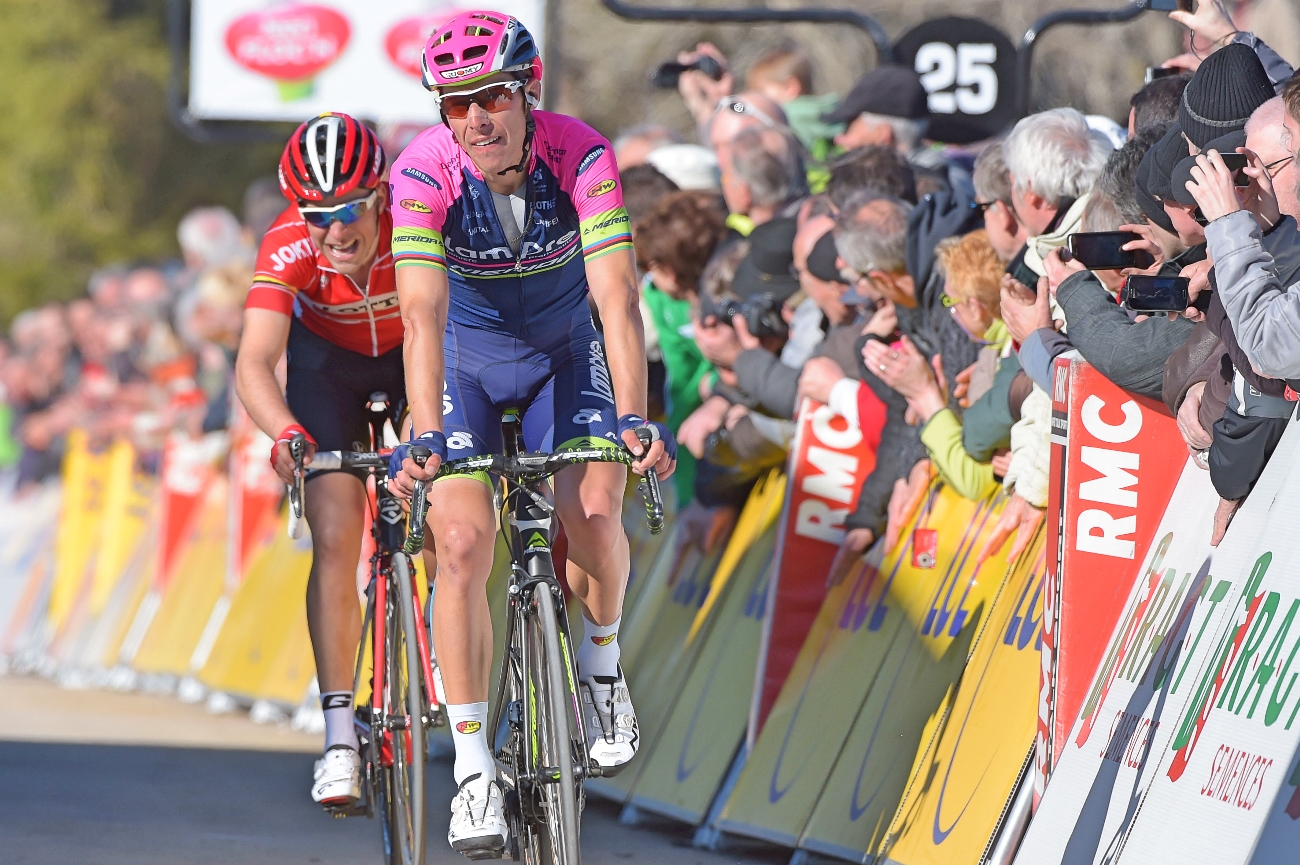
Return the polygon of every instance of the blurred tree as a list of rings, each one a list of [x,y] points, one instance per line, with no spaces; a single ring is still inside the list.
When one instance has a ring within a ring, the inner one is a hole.
[[[177,256],[176,224],[185,211],[200,204],[226,204],[238,214],[243,191],[251,180],[273,173],[279,148],[274,144],[200,145],[188,140],[169,123],[164,96],[169,63],[164,36],[165,0],[5,0],[0,3],[0,32],[6,36],[0,57],[0,202],[0,320],[7,321],[17,312],[42,300],[71,298],[83,291],[91,270],[108,263]]]

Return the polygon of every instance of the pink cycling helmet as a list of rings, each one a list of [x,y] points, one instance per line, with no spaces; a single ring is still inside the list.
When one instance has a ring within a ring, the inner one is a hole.
[[[491,11],[471,11],[458,14],[432,34],[422,53],[421,59],[423,84],[427,89],[435,91],[440,87],[470,83],[500,72],[528,72],[535,81],[542,78],[542,63],[534,38],[519,20],[511,16]]]

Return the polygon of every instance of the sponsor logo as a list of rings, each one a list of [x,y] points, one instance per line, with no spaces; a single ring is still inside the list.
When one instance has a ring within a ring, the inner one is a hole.
[[[616,633],[604,636],[595,636],[591,637],[591,641],[598,646],[606,646],[613,642],[616,638]]]
[[[456,726],[457,732],[468,735],[476,733],[481,729],[482,725],[479,721],[470,720],[459,722]]]
[[[403,520],[403,512],[400,504],[395,498],[383,498],[380,503],[379,508],[381,519],[390,525],[397,525]]]
[[[273,264],[273,270],[278,273],[283,271],[290,265],[301,259],[316,258],[316,248],[310,239],[305,238],[281,247],[269,256]]]
[[[450,450],[461,450],[471,448],[473,444],[472,436],[468,433],[463,431],[457,431],[447,437],[447,445]]]
[[[439,73],[443,79],[452,80],[458,80],[474,74],[483,68],[482,62],[451,70],[443,71]]]
[[[431,243],[435,243],[435,238],[416,234],[404,234],[400,235],[396,234],[393,237],[393,243],[410,242]]]
[[[596,233],[621,223],[627,223],[629,219],[625,211],[619,211],[607,219],[602,221],[583,230],[584,236]]]
[[[431,213],[432,209],[423,203],[415,199],[401,199],[400,206],[407,210],[422,213]]]
[[[580,391],[580,395],[596,397],[614,405],[615,401],[609,372],[605,360],[601,343],[597,340],[591,340],[589,346],[590,390]]]
[[[444,416],[452,413],[454,409],[453,402],[448,392],[446,383],[444,381],[443,406],[443,410]]]
[[[322,704],[322,709],[326,710],[344,708],[350,708],[352,697],[351,693],[331,693],[323,695]]]
[[[612,179],[607,179],[591,189],[586,196],[590,198],[606,194],[614,190],[617,186],[617,182]]]
[[[602,416],[599,409],[583,408],[572,418],[575,424],[587,425],[602,422]]]
[[[426,173],[414,168],[409,167],[402,170],[401,174],[417,181],[441,190],[442,188],[438,181]]]
[[[605,152],[605,147],[602,145],[597,145],[590,150],[581,160],[576,170],[576,175],[580,176],[594,164]]]
[[[549,546],[545,536],[539,532],[534,532],[531,537],[527,546],[530,549],[538,548],[543,549],[549,549]]]

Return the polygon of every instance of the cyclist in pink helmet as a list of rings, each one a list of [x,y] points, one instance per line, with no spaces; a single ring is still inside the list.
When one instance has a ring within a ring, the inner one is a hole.
[[[437,29],[422,57],[425,86],[434,91],[444,123],[417,136],[393,166],[394,261],[405,336],[404,351],[414,440],[436,454],[422,470],[399,448],[390,467],[396,491],[410,495],[413,480],[431,477],[443,460],[500,452],[502,411],[519,409],[528,450],[597,446],[629,448],[639,474],[653,467],[665,478],[674,468],[675,442],[665,426],[646,420],[646,356],[628,219],[610,143],[577,119],[538,110],[542,67],[533,37],[518,20],[497,12],[465,12]],[[472,859],[502,850],[508,840],[502,793],[487,736],[492,635],[485,585],[492,567],[496,518],[490,485],[461,475],[440,480],[431,487],[429,523],[439,557],[432,630],[456,752],[454,773],[459,789],[452,806],[449,842]],[[619,661],[618,628],[630,563],[620,516],[627,474],[621,464],[595,463],[568,467],[554,478],[555,505],[569,540],[568,582],[583,607],[585,626],[577,661],[590,756],[609,775],[629,762],[640,744],[636,718]],[[598,310],[604,334],[593,326],[589,297]],[[651,432],[648,448],[637,441],[640,428]]]

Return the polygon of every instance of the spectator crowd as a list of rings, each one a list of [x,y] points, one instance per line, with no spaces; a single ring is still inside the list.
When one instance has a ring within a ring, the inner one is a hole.
[[[958,148],[928,139],[928,97],[916,72],[886,63],[865,74],[843,98],[814,92],[810,60],[795,47],[770,51],[750,67],[740,90],[724,55],[707,43],[677,58],[689,65],[708,55],[721,74],[687,69],[678,88],[694,120],[694,143],[667,127],[642,124],[613,140],[634,238],[651,367],[651,403],[683,443],[674,482],[679,516],[703,544],[723,534],[758,477],[787,461],[802,398],[810,397],[870,435],[877,457],[847,521],[846,553],[860,553],[880,538],[895,543],[900,524],[936,475],[966,498],[982,499],[1000,486],[1010,497],[995,544],[1013,534],[1026,544],[1047,503],[1053,360],[1072,350],[1123,390],[1165,403],[1197,465],[1207,470],[1222,500],[1215,526],[1216,544],[1294,416],[1300,377],[1300,207],[1294,154],[1300,149],[1300,77],[1255,34],[1239,31],[1217,3],[1200,2],[1195,12],[1173,12],[1195,50],[1165,63],[1172,72],[1133,93],[1126,126],[1067,107],[1027,115],[998,139]],[[24,485],[57,471],[64,434],[76,424],[100,438],[128,435],[149,455],[172,429],[199,434],[228,424],[231,370],[256,242],[284,204],[273,181],[249,188],[243,225],[224,208],[196,209],[178,228],[183,262],[98,271],[84,299],[32,309],[15,318],[0,363],[7,412],[0,420],[0,462]],[[1188,278],[1188,307],[1165,314],[1137,313],[1119,302],[1126,280],[1136,275]],[[1069,252],[1071,234],[1131,231],[1125,247],[1144,267],[1090,271]],[[1222,155],[1245,153],[1246,168],[1229,170]]]

